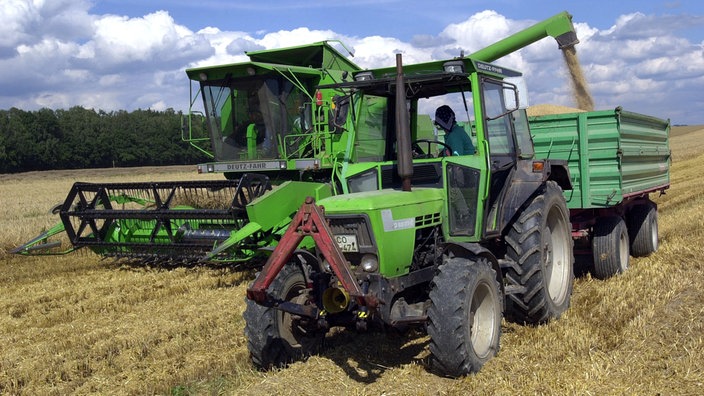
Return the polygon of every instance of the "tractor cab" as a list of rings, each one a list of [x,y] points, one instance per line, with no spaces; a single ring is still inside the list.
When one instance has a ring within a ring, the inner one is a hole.
[[[448,221],[444,224],[446,234],[451,240],[478,241],[498,233],[510,219],[510,214],[499,210],[508,190],[515,189],[507,182],[513,179],[517,172],[538,174],[531,178],[521,174],[521,180],[539,183],[543,180],[543,167],[532,169],[533,147],[525,111],[519,108],[518,86],[510,81],[520,76],[519,72],[469,58],[462,58],[448,61],[409,65],[404,68],[404,87],[405,105],[409,115],[409,130],[400,132],[410,134],[412,163],[411,185],[415,188],[440,188],[447,192]],[[345,129],[357,131],[355,150],[349,158],[379,158],[377,162],[357,162],[347,164],[347,170],[343,175],[343,188],[346,193],[402,188],[402,178],[398,173],[399,156],[402,151],[397,143],[396,126],[396,104],[397,76],[394,69],[375,69],[354,73],[355,81],[326,86],[348,94],[349,109],[337,109],[351,113]],[[431,137],[421,135],[419,125],[423,118],[434,117],[436,109],[445,104],[454,110],[455,120],[471,140],[476,153],[465,155],[450,155],[455,151],[446,144],[445,130],[436,126]],[[523,196],[531,192],[513,192]]]

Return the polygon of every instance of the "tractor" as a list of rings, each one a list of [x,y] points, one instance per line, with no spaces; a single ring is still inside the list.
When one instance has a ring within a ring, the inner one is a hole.
[[[279,367],[317,352],[328,329],[338,326],[359,329],[423,329],[429,334],[433,366],[442,375],[456,377],[476,372],[499,351],[502,317],[517,323],[541,324],[557,318],[568,309],[573,285],[573,246],[569,214],[563,192],[572,188],[566,160],[536,159],[525,110],[519,108],[518,86],[510,81],[521,73],[470,56],[405,66],[397,53],[397,67],[353,72],[354,81],[327,85],[321,88],[338,90],[350,114],[343,128],[351,132],[365,126],[367,105],[384,103],[382,117],[378,154],[385,160],[350,164],[340,182],[345,193],[320,199],[306,198],[256,279],[248,288],[245,331],[252,360],[258,368]],[[419,113],[431,111],[442,103],[458,109],[456,117],[470,127],[477,153],[469,155],[449,155],[444,142],[417,138],[413,121]],[[313,238],[315,249],[299,249],[301,241]],[[573,46],[577,36],[566,37]]]

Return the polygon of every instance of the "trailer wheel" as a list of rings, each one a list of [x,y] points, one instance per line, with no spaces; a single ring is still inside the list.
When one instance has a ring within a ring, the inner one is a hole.
[[[629,265],[629,239],[627,229],[624,220],[618,216],[609,216],[597,219],[594,229],[594,234],[592,240],[592,247],[594,266],[592,271],[594,276],[599,279],[606,279],[618,274],[626,271]]]
[[[260,305],[246,298],[246,308],[243,316],[245,320],[245,332],[248,342],[248,347],[252,361],[258,367],[265,369],[285,366],[289,363],[317,353],[324,337],[324,331],[320,331],[312,319],[296,317],[286,312],[273,308]],[[285,266],[272,283],[268,290],[274,297],[282,300],[304,304],[307,299],[305,278],[301,269],[297,264],[290,263]]]
[[[500,340],[502,313],[502,296],[496,273],[485,259],[470,260],[462,258],[451,258],[439,267],[439,271],[432,281],[430,295],[431,304],[428,310],[428,322],[427,331],[431,339],[430,347],[433,368],[445,375],[456,377],[479,371],[486,362],[498,353]]]
[[[629,215],[628,220],[628,232],[630,240],[630,248],[631,254],[635,257],[642,257],[647,256],[657,251],[659,245],[658,234],[658,223],[657,208],[654,203],[649,202],[646,204],[634,206]]]
[[[548,181],[542,193],[534,197],[531,203],[526,207],[512,226],[506,236],[507,248],[507,255],[515,264],[507,268],[504,275],[508,285],[521,291],[507,295],[506,318],[516,323],[540,324],[559,317],[569,307],[573,285],[573,246],[567,206],[561,188],[553,181]]]

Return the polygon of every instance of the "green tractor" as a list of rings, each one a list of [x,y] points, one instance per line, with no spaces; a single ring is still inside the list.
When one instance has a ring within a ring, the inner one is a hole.
[[[340,183],[345,193],[320,199],[307,198],[254,282],[248,287],[245,331],[252,360],[260,368],[278,367],[317,352],[325,333],[333,326],[364,329],[380,327],[402,329],[417,327],[427,330],[435,369],[446,376],[460,376],[477,371],[498,352],[502,317],[518,323],[540,324],[559,317],[569,306],[573,283],[573,246],[570,221],[563,190],[572,189],[566,160],[536,159],[525,110],[519,108],[518,87],[509,81],[520,73],[470,56],[403,67],[399,53],[396,67],[355,72],[353,81],[328,85],[323,88],[337,90],[349,105],[346,130],[354,131],[364,124],[367,105],[384,103],[384,126],[378,133],[387,138],[378,149],[383,161],[348,164]],[[471,126],[476,154],[448,156],[445,142],[417,139],[413,119],[445,103],[458,110],[455,118]],[[306,236],[315,240],[315,250],[299,248]],[[565,37],[572,46],[577,40],[573,34]]]

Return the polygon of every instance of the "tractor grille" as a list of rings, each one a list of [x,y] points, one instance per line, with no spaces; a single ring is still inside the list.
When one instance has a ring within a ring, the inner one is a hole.
[[[359,246],[359,253],[372,253],[376,252],[375,242],[369,223],[368,218],[364,215],[339,217],[332,215],[326,215],[332,232],[335,236],[346,235],[355,235]]]
[[[440,212],[435,212],[437,213],[433,213],[420,216],[416,216],[415,223],[416,228],[422,228],[430,226],[439,224],[441,220]]]

